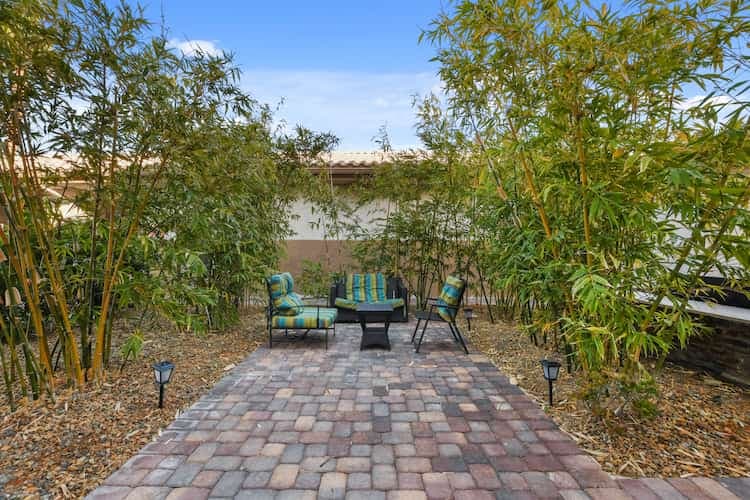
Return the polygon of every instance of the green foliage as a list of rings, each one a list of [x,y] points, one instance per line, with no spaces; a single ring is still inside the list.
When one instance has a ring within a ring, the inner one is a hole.
[[[129,359],[135,360],[140,354],[144,344],[144,340],[142,331],[136,329],[121,346],[120,351],[122,362],[120,369],[122,369]]]
[[[261,277],[278,262],[278,242],[287,235],[291,214],[286,207],[303,184],[299,179],[310,158],[336,141],[330,134],[317,134],[299,126],[293,138],[274,134],[271,113],[239,87],[239,71],[229,55],[185,55],[170,48],[164,33],[155,37],[140,7],[124,1],[80,0],[68,2],[13,0],[0,3],[0,209],[8,224],[1,229],[3,284],[17,287],[24,306],[13,320],[28,326],[20,331],[8,316],[2,330],[6,342],[0,345],[3,376],[12,405],[15,390],[52,393],[53,357],[59,348],[67,377],[73,386],[101,377],[109,361],[114,320],[134,306],[143,318],[152,313],[162,314],[182,328],[199,332],[233,325],[248,288],[260,287]],[[74,220],[64,218],[61,209],[73,203],[82,216]],[[38,349],[30,349],[26,329],[38,340]],[[48,160],[54,155],[63,166],[51,168]],[[136,349],[135,336],[125,344]]]
[[[687,298],[709,287],[701,278],[711,269],[721,273],[740,286],[747,286],[749,181],[748,174],[748,56],[735,48],[746,41],[749,6],[735,2],[708,1],[695,4],[637,1],[618,11],[583,3],[463,1],[439,16],[422,36],[436,46],[440,73],[448,91],[446,114],[422,113],[422,130],[442,130],[443,142],[425,142],[434,154],[459,149],[478,182],[470,216],[481,269],[501,294],[514,296],[508,303],[521,310],[521,318],[539,332],[557,324],[571,362],[581,368],[589,384],[606,389],[594,401],[603,407],[624,392],[640,392],[640,382],[650,378],[642,359],[648,355],[663,359],[674,345],[684,345],[697,329],[687,310]],[[702,88],[707,95],[700,105],[688,106],[686,92],[692,88]],[[675,307],[658,307],[664,298]]]
[[[330,287],[339,276],[338,273],[331,272],[324,263],[303,259],[302,262],[302,273],[296,285],[304,295],[312,297],[328,297]]]

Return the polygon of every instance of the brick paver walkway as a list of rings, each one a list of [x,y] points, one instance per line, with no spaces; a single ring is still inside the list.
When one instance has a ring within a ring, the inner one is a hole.
[[[409,340],[411,331],[409,325],[391,325],[392,351],[374,350],[359,352],[359,325],[341,325],[327,352],[312,332],[310,340],[258,349],[174,422],[156,441],[146,446],[91,494],[89,498],[188,498],[227,497],[261,499],[418,499],[431,498],[480,499],[529,498],[604,499],[635,498],[735,498],[750,494],[750,480],[676,479],[615,480],[607,474],[545,415],[541,409],[479,353],[464,354],[449,338],[448,332],[428,334],[420,354],[415,354]]]

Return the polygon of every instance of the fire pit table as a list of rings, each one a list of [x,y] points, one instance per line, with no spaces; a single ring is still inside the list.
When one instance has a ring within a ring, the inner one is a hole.
[[[384,303],[383,304],[373,303],[362,303],[357,305],[356,311],[362,330],[362,336],[360,346],[360,350],[370,347],[376,346],[391,350],[388,334],[391,315],[393,311],[393,305]],[[372,323],[382,324],[384,326],[371,326]]]

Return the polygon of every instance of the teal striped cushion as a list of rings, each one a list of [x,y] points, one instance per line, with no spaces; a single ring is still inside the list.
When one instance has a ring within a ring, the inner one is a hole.
[[[386,284],[384,276],[380,273],[371,273],[367,274],[355,274],[347,275],[346,280],[346,298],[356,302],[365,302],[370,303],[378,301],[384,301],[386,298]]]
[[[356,310],[356,308],[358,303],[353,300],[340,297],[336,297],[335,301],[335,305],[340,308],[352,310]]]
[[[383,302],[388,303],[392,305],[394,309],[396,308],[403,307],[405,303],[403,298],[393,298],[389,299],[386,299],[378,302]]]
[[[465,282],[461,279],[453,276],[449,276],[444,284],[439,297],[437,310],[439,315],[446,321],[453,321],[456,313],[457,309],[445,307],[447,305],[454,306],[458,306],[458,304],[465,286]]]
[[[348,299],[337,297],[335,300],[335,305],[340,308],[352,310],[356,310],[358,302]],[[404,300],[401,298],[395,298],[391,299],[379,300],[368,302],[369,303],[377,304],[382,303],[387,303],[392,305],[394,309],[400,307],[404,307]]]
[[[281,274],[281,275],[286,282],[287,288],[287,293],[290,293],[294,291],[294,281],[292,276],[289,272],[285,272]]]
[[[275,274],[267,278],[270,290],[271,299],[275,301],[278,298],[283,295],[285,295],[289,292],[288,287],[287,281],[282,274]]]
[[[303,305],[301,297],[292,291],[294,283],[290,273],[287,272],[279,274],[275,274],[266,279],[269,285],[271,298],[273,306],[282,315],[294,315],[298,313]]]
[[[274,301],[274,306],[280,315],[289,316],[293,316],[302,311],[304,304],[300,296],[293,292],[282,296]]]
[[[335,323],[337,316],[337,310],[332,308],[303,307],[299,313],[293,316],[273,316],[271,325],[275,328],[300,329],[306,329],[329,328]]]

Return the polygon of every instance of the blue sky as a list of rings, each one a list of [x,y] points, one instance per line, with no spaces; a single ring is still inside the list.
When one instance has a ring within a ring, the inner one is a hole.
[[[154,0],[146,5],[146,16],[158,22],[162,5],[172,44],[188,51],[195,45],[207,50],[225,50],[233,53],[243,72],[242,85],[260,101],[275,105],[284,100],[276,116],[290,126],[299,123],[315,130],[333,132],[341,139],[339,150],[368,150],[378,147],[371,141],[381,125],[386,123],[394,148],[417,146],[411,96],[438,90],[437,66],[429,61],[433,54],[432,46],[416,42],[419,34],[441,10],[441,0],[387,0],[375,1],[347,0],[207,1],[185,0]]]

